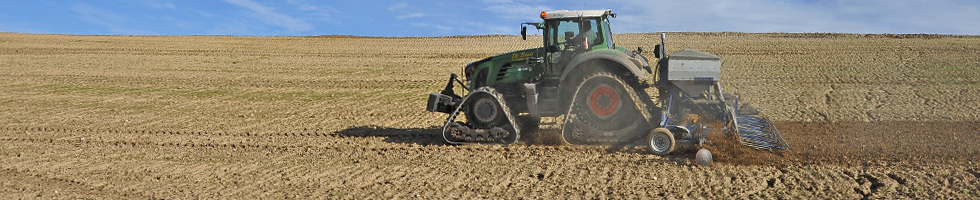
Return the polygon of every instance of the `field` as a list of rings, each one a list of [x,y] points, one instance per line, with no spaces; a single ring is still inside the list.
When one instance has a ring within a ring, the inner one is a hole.
[[[426,94],[441,90],[450,73],[458,73],[466,63],[496,54],[540,45],[540,36],[523,41],[517,36],[480,36],[421,38],[380,38],[333,36],[309,37],[156,36],[85,36],[0,33],[0,198],[101,198],[226,199],[257,198],[543,198],[647,198],[654,197],[727,199],[731,197],[808,199],[813,198],[980,198],[980,36],[819,34],[668,33],[668,49],[693,48],[723,56],[723,87],[763,111],[775,121],[792,150],[778,153],[759,152],[721,143],[711,146],[717,162],[711,167],[692,166],[693,149],[683,149],[669,157],[654,156],[637,147],[612,152],[601,146],[566,146],[526,141],[511,146],[444,145],[439,134],[446,115],[424,112]],[[659,34],[623,34],[616,37],[617,46],[652,48],[659,40]],[[554,133],[554,127],[544,127],[543,134]]]

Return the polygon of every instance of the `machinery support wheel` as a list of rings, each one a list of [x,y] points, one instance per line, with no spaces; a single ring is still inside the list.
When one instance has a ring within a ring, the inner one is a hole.
[[[672,133],[668,129],[664,128],[656,128],[649,133],[647,137],[647,142],[646,146],[648,150],[649,150],[655,154],[662,156],[668,155],[670,153],[675,149],[676,145],[676,141]]]
[[[703,166],[709,166],[713,163],[713,159],[712,155],[708,149],[702,148],[696,152],[695,161],[698,165]]]

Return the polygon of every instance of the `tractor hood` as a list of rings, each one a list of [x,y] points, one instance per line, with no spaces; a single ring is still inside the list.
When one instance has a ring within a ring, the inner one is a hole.
[[[532,49],[527,49],[514,51],[500,54],[469,63],[464,68],[464,72],[466,77],[471,77],[471,75],[478,66],[485,64],[489,64],[498,63],[498,64],[514,62],[522,62],[530,57],[541,56],[537,54],[544,48],[534,48]]]
[[[494,61],[495,60],[508,61],[506,60],[513,61],[523,61],[527,58],[536,56],[539,50],[543,49],[541,48],[535,48],[533,49],[528,49],[515,51],[501,54],[492,57]]]

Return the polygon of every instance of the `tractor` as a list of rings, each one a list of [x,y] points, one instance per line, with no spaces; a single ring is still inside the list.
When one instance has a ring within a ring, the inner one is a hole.
[[[737,96],[723,92],[720,84],[721,58],[716,55],[695,50],[686,49],[666,55],[665,34],[661,34],[661,42],[653,48],[653,53],[658,60],[654,65],[643,55],[643,47],[631,50],[615,45],[610,27],[610,19],[617,16],[609,10],[559,10],[540,12],[541,22],[521,23],[521,38],[527,40],[528,26],[542,31],[542,47],[505,53],[469,63],[463,67],[462,77],[452,73],[442,92],[429,94],[425,110],[449,114],[442,130],[442,137],[448,144],[511,144],[517,142],[523,133],[537,131],[543,117],[553,117],[559,123],[561,143],[577,145],[642,145],[652,153],[659,155],[669,155],[680,143],[698,145],[701,149],[696,156],[699,162],[711,162],[710,152],[702,147],[707,143],[708,128],[704,121],[680,120],[685,116],[691,115],[723,123],[724,134],[731,134],[743,144],[757,149],[774,150],[788,150],[787,145],[771,121],[749,106],[740,104]],[[465,95],[455,94],[455,85],[463,86]],[[656,96],[651,97],[646,88],[656,88]]]

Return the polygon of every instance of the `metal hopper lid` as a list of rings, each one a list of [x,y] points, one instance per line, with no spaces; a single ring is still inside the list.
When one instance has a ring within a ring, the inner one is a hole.
[[[719,61],[722,59],[718,56],[713,54],[691,49],[684,49],[680,51],[675,52],[670,55],[670,59],[691,60],[714,60]]]

